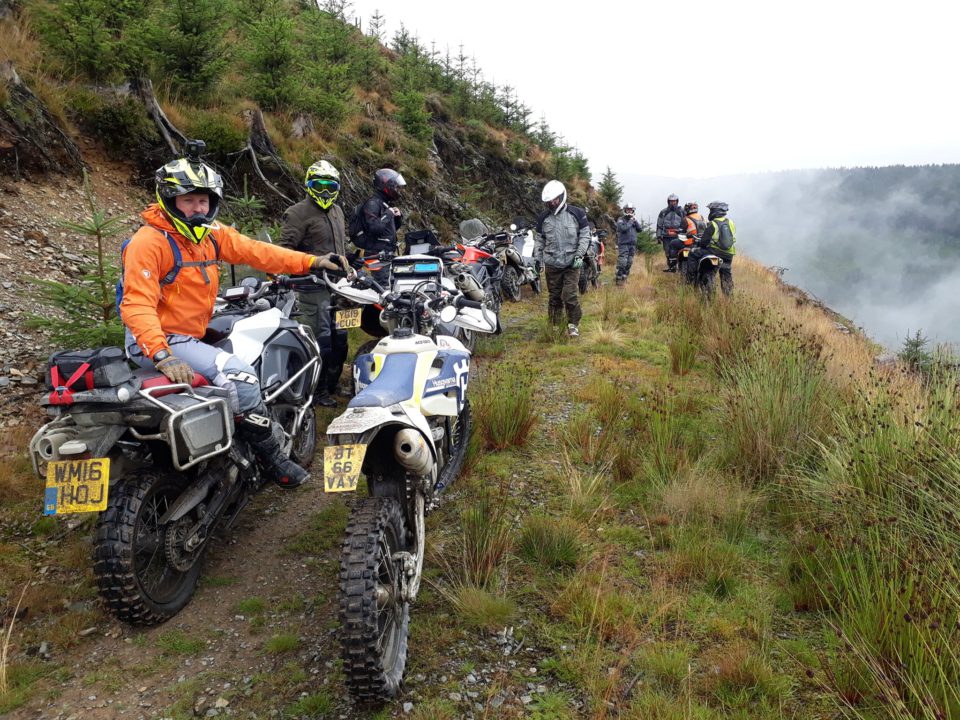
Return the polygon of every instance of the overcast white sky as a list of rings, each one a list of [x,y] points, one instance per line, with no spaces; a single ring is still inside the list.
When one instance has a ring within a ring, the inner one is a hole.
[[[700,177],[795,168],[960,162],[957,77],[960,54],[953,39],[960,24],[960,1],[844,0],[638,2],[485,0],[481,3],[427,0],[388,3],[384,0],[355,0],[353,10],[365,25],[376,7],[386,18],[389,38],[401,21],[424,41],[455,52],[461,41],[490,79],[516,87],[521,98],[588,157],[595,182],[607,164],[619,175],[630,174]]]

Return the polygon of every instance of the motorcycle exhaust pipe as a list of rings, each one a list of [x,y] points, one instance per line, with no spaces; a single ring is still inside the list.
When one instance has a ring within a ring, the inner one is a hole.
[[[71,439],[67,433],[52,433],[41,438],[37,443],[37,453],[46,461],[54,461],[59,459],[58,451],[61,445]]]
[[[399,431],[395,437],[394,446],[395,457],[402,466],[415,475],[426,475],[430,473],[434,463],[431,451],[423,437],[418,431],[410,428],[406,428]]]
[[[469,273],[464,272],[459,274],[455,278],[455,283],[460,292],[469,299],[475,301],[483,301],[486,295],[474,276]]]

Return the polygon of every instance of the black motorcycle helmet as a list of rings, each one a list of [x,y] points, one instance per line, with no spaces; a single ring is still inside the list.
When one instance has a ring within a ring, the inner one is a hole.
[[[406,186],[406,182],[400,173],[392,169],[386,168],[381,168],[374,173],[373,184],[374,189],[383,193],[388,199],[395,200],[399,198],[401,189]]]
[[[719,201],[712,201],[707,206],[709,210],[709,219],[712,220],[718,217],[722,217],[726,215],[729,209],[728,203]]]

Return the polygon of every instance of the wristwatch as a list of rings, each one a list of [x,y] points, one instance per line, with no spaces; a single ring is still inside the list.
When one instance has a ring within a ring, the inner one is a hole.
[[[170,352],[166,349],[162,349],[154,354],[152,360],[155,364],[166,359],[170,356]]]

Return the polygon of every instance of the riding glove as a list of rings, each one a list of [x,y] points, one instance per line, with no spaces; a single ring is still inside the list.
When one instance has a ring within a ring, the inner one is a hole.
[[[311,262],[310,268],[315,271],[324,269],[331,270],[342,271],[349,274],[350,268],[348,261],[344,256],[336,255],[331,252],[321,256],[315,256]]]
[[[579,269],[583,264],[583,257],[577,256],[571,265],[572,269]]]
[[[156,369],[163,373],[172,383],[180,383],[192,385],[194,378],[194,372],[190,365],[181,359],[173,355],[169,355],[155,363]]]

